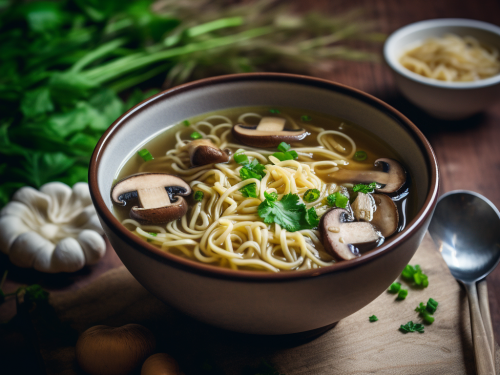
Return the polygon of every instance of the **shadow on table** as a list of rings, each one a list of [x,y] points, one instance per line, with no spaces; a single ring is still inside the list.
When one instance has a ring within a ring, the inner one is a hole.
[[[431,116],[409,101],[398,92],[392,92],[388,95],[379,95],[375,92],[374,95],[395,108],[412,121],[426,136],[430,136],[434,134],[445,132],[462,132],[470,129],[479,127],[485,124],[487,115],[486,113],[479,113],[463,120],[456,120],[454,121],[438,119]]]

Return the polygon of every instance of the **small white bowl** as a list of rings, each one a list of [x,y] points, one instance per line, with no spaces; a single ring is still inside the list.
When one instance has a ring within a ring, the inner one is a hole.
[[[384,47],[384,58],[394,74],[396,83],[403,95],[416,105],[435,117],[448,120],[462,119],[484,110],[500,97],[500,73],[489,78],[471,82],[446,82],[425,77],[411,71],[398,62],[403,53],[419,42],[431,37],[439,37],[450,33],[460,36],[471,36],[488,45],[495,47],[500,51],[500,27],[484,22],[465,19],[435,19],[418,22],[408,25],[394,32],[386,41]]]

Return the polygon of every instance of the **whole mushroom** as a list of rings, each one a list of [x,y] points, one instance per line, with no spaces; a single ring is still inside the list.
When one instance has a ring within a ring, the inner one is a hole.
[[[294,129],[286,128],[286,119],[277,117],[262,117],[259,124],[256,126],[251,126],[240,124],[236,124],[232,129],[233,136],[243,144],[255,147],[265,147],[263,148],[277,147],[282,142],[290,143],[303,140],[309,133],[304,129]]]
[[[180,218],[186,214],[188,207],[187,201],[182,196],[188,196],[191,192],[191,187],[184,181],[180,178],[172,175],[159,173],[142,173],[130,176],[116,183],[111,192],[111,196],[112,200],[115,204],[124,206],[130,200],[138,199],[140,205],[132,207],[129,214],[132,219],[136,220],[142,224],[155,224],[171,222]]]
[[[156,344],[154,336],[146,327],[136,324],[128,324],[121,327],[112,327],[100,325],[92,327],[82,333],[78,339],[76,346],[76,358],[79,365],[85,372],[91,375],[123,375],[130,374],[140,366],[154,351]]]
[[[144,363],[141,369],[141,375],[179,375],[180,371],[179,366],[175,359],[169,355],[165,353],[158,353],[149,357]]]

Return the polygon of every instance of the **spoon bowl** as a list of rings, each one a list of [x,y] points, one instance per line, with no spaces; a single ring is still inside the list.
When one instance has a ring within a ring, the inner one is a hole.
[[[443,195],[439,200],[429,228],[430,234],[436,243],[452,274],[455,278],[463,282],[475,282],[483,278],[497,266],[500,260],[500,212],[489,200],[474,192],[461,190],[456,190]]]
[[[495,374],[494,360],[495,354],[493,332],[487,297],[487,287],[484,279],[498,264],[500,260],[500,212],[489,200],[477,193],[463,190],[448,192],[439,199],[429,227],[429,231],[432,237],[454,277],[463,284],[468,295],[477,371],[478,375]],[[479,289],[481,293],[479,297],[476,282],[479,282]]]

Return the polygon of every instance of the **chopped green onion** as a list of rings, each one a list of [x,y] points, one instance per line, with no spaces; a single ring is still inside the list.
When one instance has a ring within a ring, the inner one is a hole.
[[[248,162],[249,160],[246,154],[245,154],[239,153],[241,154],[235,154],[234,157],[233,156],[235,162],[239,164]]]
[[[395,282],[391,284],[388,290],[391,293],[397,293],[399,292],[401,288],[401,284],[399,282]]]
[[[367,153],[364,151],[356,151],[353,157],[354,160],[359,161],[363,161],[367,159]]]
[[[280,111],[276,109],[270,109],[269,112],[273,114],[280,114]]]
[[[301,115],[301,121],[306,122],[308,122],[312,120],[311,116],[307,115],[303,115],[302,117]]]
[[[339,190],[337,193],[331,194],[327,196],[327,201],[328,205],[332,207],[335,206],[341,208],[345,208],[347,205],[348,201],[348,197],[340,192]]]
[[[191,133],[190,137],[193,139],[196,139],[194,140],[202,138],[202,135],[198,132],[195,132]]]
[[[429,285],[428,276],[424,274],[423,273],[419,265],[412,266],[408,264],[402,272],[401,276],[405,279],[411,281],[412,281],[418,286],[425,288]]]
[[[398,293],[397,299],[403,300],[407,297],[408,293],[408,290],[404,289],[400,289]]]
[[[196,191],[194,195],[195,202],[196,201],[202,201],[204,196],[204,193],[201,191]]]
[[[293,157],[294,160],[298,158],[298,153],[296,151],[292,150],[291,150],[286,153],[289,154]]]
[[[421,313],[423,320],[426,324],[432,324],[434,322],[435,318],[430,315],[427,311],[425,311]]]
[[[317,189],[310,189],[306,191],[303,196],[303,200],[307,202],[311,202],[315,201],[319,198],[320,194],[320,191]]]
[[[148,234],[154,237],[156,237],[158,233],[152,232],[148,232]]]
[[[138,155],[146,162],[154,159],[154,158],[150,152],[146,149],[141,149],[143,150],[138,151]]]
[[[190,122],[187,120],[185,120],[182,122],[184,126],[189,127],[190,126]]]
[[[287,151],[291,148],[290,144],[285,143],[287,142],[282,142],[278,145],[277,149],[282,152],[286,152]]]
[[[438,304],[438,302],[431,298],[429,298],[426,308],[428,312],[432,314],[436,311]]]
[[[375,322],[379,320],[378,319],[375,315],[373,315],[369,317],[369,321],[371,322]]]
[[[293,156],[288,152],[277,152],[271,155],[273,156],[280,160],[280,161],[293,160]]]

